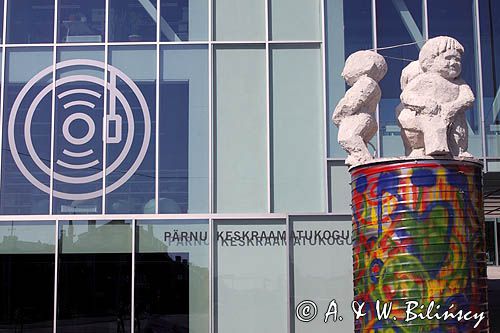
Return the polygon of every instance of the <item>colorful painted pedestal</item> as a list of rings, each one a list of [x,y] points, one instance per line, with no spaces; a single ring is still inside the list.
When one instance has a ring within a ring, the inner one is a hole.
[[[355,302],[366,302],[363,311],[367,314],[355,321],[355,332],[488,332],[486,272],[482,186],[482,167],[481,163],[459,160],[444,160],[423,159],[413,160],[380,161],[351,168],[352,184],[354,287]],[[386,320],[377,315],[377,299],[380,310],[392,304],[392,310]],[[475,314],[474,318],[467,320],[458,320],[459,309],[468,318]],[[420,313],[423,318],[407,321]],[[446,311],[456,316],[441,317]],[[478,327],[474,328],[482,314],[483,318]],[[429,306],[434,301],[434,307],[429,313]],[[418,302],[418,306],[407,313],[416,304],[409,301]]]

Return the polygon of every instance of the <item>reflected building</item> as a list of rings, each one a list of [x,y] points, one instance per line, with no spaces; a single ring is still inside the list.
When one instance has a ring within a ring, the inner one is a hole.
[[[499,265],[500,213],[500,103],[498,97],[500,70],[500,21],[493,19],[500,14],[500,2],[492,0],[105,0],[0,0],[0,123],[0,332],[185,332],[194,333],[315,332],[352,332],[352,254],[350,242],[337,238],[351,234],[350,179],[330,114],[347,89],[340,75],[347,55],[362,49],[374,49],[386,58],[390,71],[380,83],[383,94],[378,110],[379,129],[371,144],[374,155],[383,157],[403,155],[404,150],[394,111],[399,102],[401,70],[416,57],[425,39],[448,34],[464,44],[463,76],[476,94],[475,106],[468,113],[470,151],[484,162],[488,260],[491,265]],[[307,324],[295,318],[295,308],[303,299],[315,300],[322,313],[334,297],[345,320],[325,326],[320,316]],[[289,242],[295,235],[304,242]]]

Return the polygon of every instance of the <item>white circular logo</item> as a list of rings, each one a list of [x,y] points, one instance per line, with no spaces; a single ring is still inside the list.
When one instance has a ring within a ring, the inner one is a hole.
[[[95,147],[95,136],[103,132],[95,128],[106,127],[106,146],[115,145],[120,151],[109,154],[106,170],[106,177],[113,174],[113,177],[107,178],[106,193],[110,193],[125,183],[137,170],[145,157],[151,136],[151,122],[149,110],[145,98],[133,80],[111,64],[107,66],[109,81],[107,86],[102,78],[85,74],[84,68],[102,71],[106,68],[103,62],[86,59],[76,59],[56,63],[56,70],[75,70],[75,75],[64,75],[55,82],[57,100],[63,107],[60,112],[64,113],[62,124],[54,128],[61,138],[60,143],[56,145],[59,151],[54,153],[54,181],[65,185],[65,191],[53,189],[53,196],[69,200],[83,200],[96,198],[102,195],[102,189],[83,193],[76,191],[66,191],[67,184],[79,186],[101,180],[103,176],[101,156],[96,156],[95,149],[92,149],[92,139]],[[40,104],[43,99],[51,96],[53,84],[48,82],[33,98],[33,88],[44,84],[44,78],[52,74],[53,65],[37,73],[22,89],[17,96],[11,110],[8,126],[8,140],[13,159],[24,176],[36,187],[46,193],[50,193],[50,188],[35,175],[42,173],[50,177],[51,171],[46,159],[40,158],[32,138],[32,124],[37,112],[47,112]],[[104,98],[100,92],[87,88],[93,86],[103,90],[106,85],[108,92],[107,114],[104,121],[102,113],[96,117],[104,122],[102,126],[95,123],[96,113],[96,104],[88,100],[100,100]],[[29,163],[21,158],[16,140],[24,140],[23,144],[29,156]],[[72,126],[80,128],[79,135],[71,131]],[[134,97],[135,105],[131,106],[130,96]],[[136,129],[136,124],[141,124],[140,134]],[[80,82],[84,88],[77,87]],[[124,171],[117,172],[119,167]],[[79,122],[80,126],[74,125]]]

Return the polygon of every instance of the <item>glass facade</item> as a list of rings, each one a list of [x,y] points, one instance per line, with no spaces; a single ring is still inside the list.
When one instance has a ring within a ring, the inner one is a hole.
[[[394,112],[401,92],[399,81],[401,69],[416,58],[425,39],[444,34],[457,38],[465,47],[463,76],[475,93],[476,101],[468,116],[470,151],[485,162],[487,172],[500,172],[500,99],[500,57],[499,3],[492,0],[11,0],[0,1],[0,296],[0,332],[256,332],[352,332],[352,313],[348,307],[352,299],[350,177],[344,163],[345,153],[337,143],[337,130],[329,118],[347,87],[340,75],[348,55],[360,49],[374,49],[385,57],[390,71],[380,83],[383,93],[377,112],[379,129],[369,148],[378,157],[403,155],[404,151]],[[305,299],[316,300],[321,314],[335,298],[344,319],[332,325],[325,324],[321,315],[308,325],[295,319],[295,308]],[[498,224],[488,223],[488,263],[498,265]]]

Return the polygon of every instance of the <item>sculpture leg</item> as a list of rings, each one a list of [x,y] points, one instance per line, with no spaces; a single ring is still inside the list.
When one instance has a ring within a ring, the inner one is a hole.
[[[406,129],[402,129],[401,134],[403,141],[405,149],[405,154],[410,157],[421,157],[425,156],[423,133],[420,131],[415,131]]]
[[[467,151],[468,147],[468,127],[465,112],[460,112],[455,116],[454,120],[450,126],[448,137],[448,144],[453,155],[463,157],[472,157],[472,155]]]
[[[417,121],[415,112],[409,109],[405,109],[401,103],[396,109],[396,113],[398,124],[401,129],[401,135],[405,149],[405,155],[411,157],[421,157],[425,155],[424,146],[424,140],[422,131],[420,129]]]
[[[373,159],[368,149],[366,144],[373,136],[376,133],[377,127],[375,119],[371,115],[365,114],[359,114],[343,119],[339,127],[338,140],[343,149],[347,151],[349,155],[346,160],[346,164],[351,165],[364,162]]]
[[[442,117],[438,116],[433,116],[425,114],[420,114],[418,118],[419,125],[422,130],[424,139],[425,151],[426,155],[433,155],[437,156],[449,154],[449,150],[447,140],[447,125],[445,121]]]

